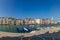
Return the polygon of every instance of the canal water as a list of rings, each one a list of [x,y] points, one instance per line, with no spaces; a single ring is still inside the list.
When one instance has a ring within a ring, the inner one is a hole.
[[[17,32],[16,27],[17,27],[19,26],[11,25],[0,25],[0,31],[7,32]]]
[[[18,26],[14,25],[0,25],[0,31],[9,32],[14,32],[18,33],[17,29],[15,28],[24,27],[29,27],[34,28],[32,27],[36,28],[40,28],[39,27],[41,28],[44,27],[48,27],[55,26],[53,25],[25,25],[21,26],[23,25]],[[58,25],[54,25],[56,26],[58,26]],[[60,26],[60,25],[59,25],[59,26]]]

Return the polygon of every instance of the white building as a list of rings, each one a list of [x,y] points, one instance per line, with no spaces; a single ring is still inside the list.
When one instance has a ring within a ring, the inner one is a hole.
[[[41,23],[41,19],[37,18],[36,17],[35,22],[36,24],[40,24]]]

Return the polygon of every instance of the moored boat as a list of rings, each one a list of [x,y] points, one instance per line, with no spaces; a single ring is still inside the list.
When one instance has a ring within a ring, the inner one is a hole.
[[[21,27],[16,29],[18,30],[16,31],[21,32],[30,32],[38,29],[35,28],[33,28],[27,27],[29,28]]]

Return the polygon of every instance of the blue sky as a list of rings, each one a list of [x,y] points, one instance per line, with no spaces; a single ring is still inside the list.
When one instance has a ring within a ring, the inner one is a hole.
[[[55,20],[60,20],[60,0],[0,0],[0,17],[5,17],[5,16],[9,17],[20,18],[51,18],[53,16]]]

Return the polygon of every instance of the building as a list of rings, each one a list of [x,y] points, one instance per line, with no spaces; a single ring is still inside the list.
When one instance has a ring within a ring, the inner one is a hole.
[[[0,24],[3,24],[3,18],[0,17]]]
[[[11,25],[15,24],[15,19],[10,17],[1,17],[0,20],[0,24],[13,24]]]
[[[28,24],[35,24],[35,20],[32,18],[30,18]]]
[[[47,18],[29,18],[21,19],[17,19],[10,17],[0,17],[0,24],[5,24],[9,25],[7,24],[12,25],[25,25],[38,24],[57,24],[55,21]]]
[[[24,20],[23,18],[23,25],[28,25],[29,21],[29,18],[25,18]]]
[[[11,25],[16,25],[16,19],[12,18],[11,19],[10,23],[11,21]]]
[[[2,21],[4,22],[1,24],[8,24],[8,20],[9,22],[8,17],[3,17]]]
[[[23,20],[23,22],[26,26],[27,25],[35,24],[35,20],[32,18],[27,18]]]
[[[35,20],[35,24],[41,24],[41,19],[39,18],[35,18],[37,19],[33,19]]]
[[[0,24],[8,24],[8,18],[6,17],[0,17]]]
[[[16,25],[23,25],[23,20],[21,19],[16,19]]]

